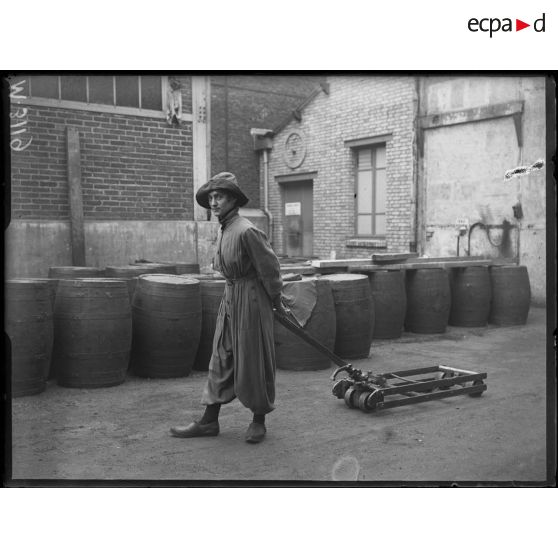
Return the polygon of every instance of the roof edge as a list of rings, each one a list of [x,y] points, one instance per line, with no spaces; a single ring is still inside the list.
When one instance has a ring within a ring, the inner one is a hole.
[[[326,81],[320,83],[293,111],[277,126],[272,130],[272,136],[276,135],[280,132],[293,120],[302,121],[302,111],[322,92],[329,96],[330,88],[330,84]]]

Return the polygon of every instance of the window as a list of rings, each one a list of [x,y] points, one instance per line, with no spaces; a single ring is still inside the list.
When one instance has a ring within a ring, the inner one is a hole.
[[[386,232],[386,144],[380,144],[372,146],[355,149],[356,165],[356,236],[385,236]]]
[[[147,114],[157,112],[152,116],[159,116],[164,109],[163,105],[166,82],[161,76],[141,75],[94,75],[90,76],[78,75],[65,75],[61,76],[45,75],[17,76],[16,81],[23,81],[23,93],[31,104],[48,105],[55,105],[71,108],[131,114]]]

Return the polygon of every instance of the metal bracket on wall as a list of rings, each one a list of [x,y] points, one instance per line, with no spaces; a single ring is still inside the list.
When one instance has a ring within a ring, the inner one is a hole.
[[[420,156],[424,157],[424,130],[454,125],[512,116],[517,138],[518,147],[522,147],[523,143],[522,130],[522,116],[524,108],[524,101],[513,101],[511,102],[489,105],[462,110],[435,114],[419,117],[419,124],[417,132],[417,140]]]

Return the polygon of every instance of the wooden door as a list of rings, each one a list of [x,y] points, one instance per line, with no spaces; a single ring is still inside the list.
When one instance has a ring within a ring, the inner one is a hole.
[[[284,185],[283,190],[283,196],[284,250],[287,256],[291,257],[295,256],[310,257],[313,255],[313,180],[305,180],[307,181],[293,182]]]

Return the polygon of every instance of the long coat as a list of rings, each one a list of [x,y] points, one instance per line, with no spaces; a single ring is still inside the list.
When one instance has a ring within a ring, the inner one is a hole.
[[[226,278],[225,292],[219,308],[207,383],[202,394],[202,404],[227,403],[236,397],[254,413],[265,414],[274,409],[275,389],[275,361],[272,299],[281,293],[282,282],[278,260],[269,243],[265,234],[246,219],[238,215],[236,208],[223,219],[217,242],[218,248],[214,261],[216,267]]]

